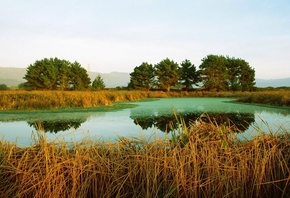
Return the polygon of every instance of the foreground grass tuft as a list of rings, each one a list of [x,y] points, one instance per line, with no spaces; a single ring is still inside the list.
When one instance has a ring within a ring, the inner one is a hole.
[[[89,139],[77,143],[55,142],[57,141],[47,142],[44,132],[39,131],[34,144],[25,148],[20,148],[13,144],[4,141],[0,141],[0,197],[145,197],[255,197],[290,197],[290,135],[267,135],[262,133],[252,141],[238,142],[231,133],[231,128],[224,126],[217,126],[213,123],[192,123],[187,128],[181,120],[181,127],[179,132],[172,138],[151,140],[122,138],[116,143],[95,142]]]

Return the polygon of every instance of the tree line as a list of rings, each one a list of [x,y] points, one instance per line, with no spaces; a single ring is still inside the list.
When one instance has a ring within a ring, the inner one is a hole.
[[[167,58],[154,65],[144,62],[140,66],[136,66],[130,76],[130,80],[129,87],[133,89],[149,90],[156,89],[162,89],[168,91],[173,87],[181,88],[187,91],[194,88],[192,86],[200,86],[201,90],[216,91],[251,91],[255,89],[255,71],[245,60],[238,58],[231,58],[227,56],[217,55],[209,55],[202,59],[202,62],[198,70],[194,64],[192,64],[190,60],[184,60],[180,65],[172,60]]]
[[[173,88],[187,91],[192,90],[195,86],[202,90],[213,91],[251,91],[255,89],[255,70],[243,59],[219,55],[209,55],[202,59],[199,69],[187,59],[183,61],[179,64],[176,62],[167,58],[154,65],[144,61],[140,66],[136,66],[130,74],[130,80],[127,89],[150,90],[162,90],[169,91]],[[25,89],[32,90],[85,90],[89,89],[96,90],[100,90],[105,88],[105,83],[99,74],[91,84],[91,80],[88,75],[87,71],[76,61],[72,63],[66,60],[62,60],[57,58],[45,58],[34,63],[28,66],[26,75],[23,78],[27,81],[22,85]]]
[[[21,85],[21,89],[22,88],[29,90],[85,90],[89,89],[96,90],[105,89],[105,84],[103,80],[100,75],[95,78],[91,86],[91,80],[89,77],[86,69],[82,68],[80,64],[76,61],[72,63],[66,60],[62,60],[57,58],[51,58],[49,59],[45,58],[37,61],[35,63],[28,66],[27,71],[24,78],[27,81]]]

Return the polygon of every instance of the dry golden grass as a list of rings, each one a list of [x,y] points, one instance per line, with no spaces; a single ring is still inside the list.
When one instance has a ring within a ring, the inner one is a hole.
[[[102,106],[106,106],[111,105],[115,102],[124,101],[130,101],[139,100],[146,97],[146,92],[115,91],[99,91],[95,92],[89,91],[2,91],[0,94],[0,110],[23,110],[46,109],[73,108],[81,108]]]
[[[244,92],[215,92],[197,91],[187,92],[183,91],[177,92],[149,91],[150,92],[142,91],[131,91],[109,90],[105,90],[103,91],[0,91],[0,110],[24,110],[47,109],[72,108],[85,108],[111,105],[115,102],[130,101],[134,101],[149,98],[183,97],[230,97],[239,98],[239,102],[256,103],[283,106],[290,106],[290,90],[272,91]]]
[[[111,105],[115,102],[130,101],[134,101],[147,98],[185,97],[230,97],[241,98],[239,101],[251,103],[259,103],[286,106],[290,106],[290,91],[271,91],[249,92],[207,92],[203,91],[183,92],[184,91],[176,92],[171,92],[153,91],[149,92],[143,91],[131,91],[109,90],[105,90],[103,91],[0,91],[0,110],[29,110],[71,108],[86,108]]]
[[[207,124],[201,122],[185,127],[181,120],[182,127],[176,137],[156,140],[132,139],[122,138],[116,143],[95,142],[89,139],[77,143],[55,142],[47,142],[44,134],[40,130],[34,144],[25,148],[19,148],[14,144],[2,141],[0,143],[0,197],[126,197],[236,197],[290,197],[290,135],[278,136],[261,134],[251,141],[239,142],[231,135],[231,128],[224,126],[219,127],[211,123]]]
[[[240,102],[255,103],[262,104],[266,104],[280,106],[290,106],[290,91],[288,90],[282,90],[278,91],[262,91],[250,93],[241,96],[241,99],[239,99]]]

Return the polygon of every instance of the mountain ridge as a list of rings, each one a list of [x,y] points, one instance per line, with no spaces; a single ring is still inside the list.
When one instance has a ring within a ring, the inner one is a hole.
[[[111,88],[127,86],[130,80],[130,74],[125,72],[119,72],[115,71],[110,73],[92,72],[88,72],[88,74],[92,81],[100,74],[107,88]],[[17,86],[26,81],[22,78],[25,76],[27,68],[7,67],[0,67],[0,84],[5,84],[9,87],[13,86]],[[286,86],[290,87],[290,76],[289,78],[269,79],[264,79],[256,78],[256,86],[259,87],[281,87]]]

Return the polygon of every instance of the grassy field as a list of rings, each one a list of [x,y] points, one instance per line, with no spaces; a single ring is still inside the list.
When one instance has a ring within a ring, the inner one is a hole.
[[[122,138],[116,143],[94,142],[88,138],[80,142],[70,143],[53,141],[48,143],[42,131],[38,131],[34,144],[26,148],[19,148],[14,144],[4,141],[0,141],[0,197],[55,197],[147,197],[223,197],[290,197],[290,135],[267,135],[262,133],[251,141],[240,142],[233,135],[230,127],[199,122],[186,127],[180,120],[183,127],[176,136],[171,139],[132,139]]]
[[[111,105],[115,102],[128,101],[133,101],[148,98],[180,97],[230,97],[239,98],[239,102],[256,103],[285,106],[290,106],[290,91],[270,91],[248,92],[206,92],[202,91],[184,92],[170,92],[154,91],[150,92],[140,91],[128,91],[107,90],[103,91],[99,91],[95,92],[89,91],[20,91],[0,91],[0,110],[32,110],[70,108],[85,108]]]

